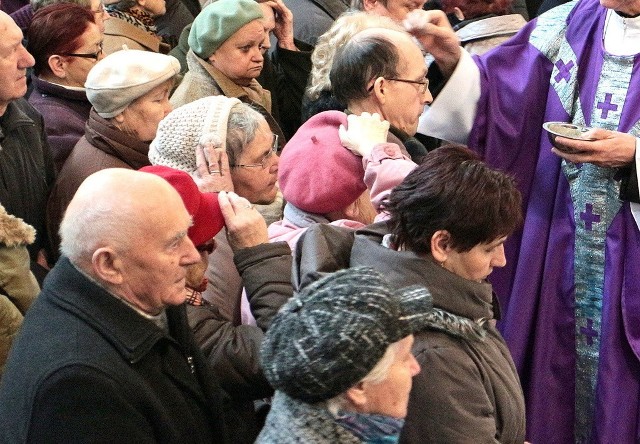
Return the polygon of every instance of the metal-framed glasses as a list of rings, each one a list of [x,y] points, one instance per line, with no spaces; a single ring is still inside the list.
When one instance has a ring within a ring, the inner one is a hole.
[[[419,85],[418,88],[419,93],[424,95],[428,89],[429,81],[426,77],[422,80],[413,80],[398,78],[390,78],[382,77],[386,80],[390,81],[394,81]],[[376,82],[369,87],[368,92],[374,91],[373,90]]]
[[[93,53],[62,53],[58,55],[63,56],[74,57],[83,58],[93,59],[96,61],[98,60],[100,56],[103,52],[103,44],[101,41],[98,45],[98,51],[97,51]]]
[[[273,138],[273,142],[271,148],[268,153],[263,156],[259,163],[245,164],[238,164],[230,165],[231,168],[255,168],[259,167],[263,169],[266,168],[272,156],[277,152],[278,146],[278,135],[274,133]]]

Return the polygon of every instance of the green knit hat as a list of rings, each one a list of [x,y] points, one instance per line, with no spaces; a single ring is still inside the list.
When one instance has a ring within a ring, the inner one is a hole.
[[[242,27],[253,20],[263,18],[262,10],[254,0],[218,0],[205,7],[194,20],[189,34],[188,43],[193,52],[201,58],[206,60],[230,37]]]

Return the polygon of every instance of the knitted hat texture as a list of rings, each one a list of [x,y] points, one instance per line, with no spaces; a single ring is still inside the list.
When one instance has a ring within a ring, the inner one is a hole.
[[[151,142],[148,156],[152,165],[162,165],[192,173],[196,171],[196,164],[195,149],[203,136],[208,136],[212,133],[218,136],[222,148],[226,148],[226,140],[229,115],[232,107],[243,102],[235,98],[230,98],[223,96],[209,96],[181,106],[169,113],[159,124],[155,139]]]
[[[425,287],[413,286],[393,291],[380,274],[371,268],[359,267],[337,272],[312,284],[286,303],[275,317],[265,336],[261,349],[261,360],[265,376],[272,386],[294,398],[311,403],[329,399],[347,390],[367,375],[377,364],[384,355],[389,345],[424,328],[432,309],[432,297]]]

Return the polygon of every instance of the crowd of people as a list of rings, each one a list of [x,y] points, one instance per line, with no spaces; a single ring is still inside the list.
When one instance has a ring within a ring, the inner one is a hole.
[[[139,0],[0,0],[0,443],[51,442],[274,443],[635,443],[640,438],[640,283],[636,258],[640,244],[640,194],[638,190],[640,119],[634,105],[640,48],[640,0],[572,0],[535,17],[522,1],[441,0]],[[580,136],[549,138],[542,125],[551,120],[585,128]]]

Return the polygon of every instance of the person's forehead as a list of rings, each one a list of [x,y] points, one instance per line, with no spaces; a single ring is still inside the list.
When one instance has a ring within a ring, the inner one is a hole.
[[[0,36],[3,36],[0,39],[0,47],[6,48],[11,47],[17,44],[22,41],[23,37],[21,30],[9,16],[2,12],[0,12]]]
[[[399,56],[399,68],[408,71],[426,71],[426,68],[421,50],[410,38],[404,38],[396,40],[396,47],[398,48]]]
[[[275,23],[275,14],[273,8],[267,4],[261,3],[259,5],[262,11],[264,18],[265,21]]]

